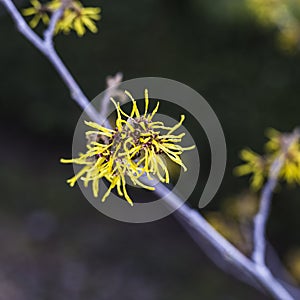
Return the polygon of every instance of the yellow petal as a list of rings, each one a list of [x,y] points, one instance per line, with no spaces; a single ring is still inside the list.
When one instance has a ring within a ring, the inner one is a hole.
[[[86,30],[85,29],[85,28],[80,18],[76,18],[73,25],[75,31],[76,31],[78,36],[80,37],[84,35]]]

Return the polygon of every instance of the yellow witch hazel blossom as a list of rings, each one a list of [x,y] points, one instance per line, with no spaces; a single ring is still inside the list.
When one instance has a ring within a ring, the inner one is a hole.
[[[243,149],[240,153],[240,155],[241,159],[245,161],[245,164],[244,164],[240,166],[236,167],[234,171],[237,176],[241,176],[245,175],[252,174],[250,180],[251,187],[255,190],[256,190],[260,189],[263,184],[268,171],[267,170],[267,166],[265,158],[261,156],[253,151],[249,149]]]
[[[296,136],[290,144],[289,140],[290,134],[282,133],[274,129],[269,129],[267,132],[267,136],[269,137],[269,141],[266,144],[266,149],[270,154],[272,160],[280,155],[284,150],[284,161],[283,165],[279,174],[279,178],[283,179],[289,184],[296,184],[294,183],[300,184],[300,146],[299,135]]]
[[[33,16],[33,17],[29,23],[29,25],[33,28],[35,28],[41,20],[46,26],[49,22],[49,13],[52,12],[48,9],[47,5],[42,4],[37,0],[31,0],[30,2],[32,6],[32,7],[24,9],[23,10],[22,12],[24,16]]]
[[[257,190],[261,188],[265,181],[270,175],[271,171],[271,167],[275,160],[279,158],[283,160],[282,166],[280,170],[278,178],[290,184],[300,184],[300,144],[299,135],[297,132],[291,133],[282,133],[274,129],[268,129],[266,134],[269,139],[265,145],[266,152],[264,156],[260,156],[251,150],[247,149],[242,150],[240,155],[241,159],[245,161],[243,165],[236,167],[234,171],[236,175],[240,176],[252,174],[251,181],[251,187]]]
[[[116,103],[112,97],[111,100],[115,106],[117,114],[116,125],[115,129],[106,128],[94,122],[84,122],[94,130],[86,131],[87,142],[87,152],[80,154],[78,158],[68,159],[61,159],[61,163],[71,163],[81,165],[84,167],[73,177],[67,181],[72,187],[80,178],[83,182],[86,188],[91,181],[94,196],[98,198],[99,190],[99,180],[104,178],[111,184],[103,197],[103,203],[109,195],[112,189],[116,188],[118,195],[125,198],[130,205],[134,204],[127,192],[126,185],[126,180],[128,180],[134,185],[150,190],[156,190],[153,186],[147,185],[142,182],[141,177],[146,176],[150,181],[156,179],[164,183],[169,183],[170,179],[170,175],[166,164],[164,161],[164,156],[181,166],[186,171],[186,167],[182,161],[180,156],[184,151],[193,149],[195,146],[187,147],[183,147],[179,145],[185,133],[177,134],[173,134],[182,124],[184,120],[184,115],[182,115],[180,120],[174,127],[166,127],[163,122],[153,121],[154,116],[158,110],[159,106],[159,101],[152,113],[148,113],[149,103],[148,89],[145,89],[145,109],[142,115],[138,108],[137,103],[131,94],[127,91],[124,93],[132,100],[132,112],[128,115],[120,108],[120,103]]]
[[[48,24],[50,19],[49,15],[53,14],[56,10],[63,6],[64,10],[62,16],[56,25],[55,33],[63,32],[64,34],[68,34],[72,29],[76,32],[78,36],[82,36],[86,33],[86,29],[90,30],[91,32],[96,33],[98,29],[94,22],[100,20],[100,15],[101,9],[98,7],[84,7],[80,1],[76,0],[53,0],[42,5],[38,0],[31,0],[32,7],[23,10],[23,16],[34,16],[29,24],[33,28],[37,26],[41,19],[46,26]]]

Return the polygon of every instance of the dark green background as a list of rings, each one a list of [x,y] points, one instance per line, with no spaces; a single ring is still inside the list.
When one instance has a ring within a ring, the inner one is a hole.
[[[72,167],[59,164],[59,157],[70,157],[73,131],[81,112],[70,98],[68,91],[46,59],[16,31],[10,19],[1,6],[0,31],[1,142],[0,171],[1,180],[0,227],[1,244],[0,257],[0,295],[0,299],[179,299],[265,299],[265,297],[218,270],[203,254],[172,216],[154,223],[138,225],[121,223],[103,216],[84,199],[78,187],[71,189],[64,182],[72,173]],[[87,34],[82,40],[73,35],[57,37],[55,41],[59,53],[90,99],[104,89],[106,76],[122,71],[126,79],[149,76],[166,77],[185,83],[203,95],[218,115],[226,136],[228,151],[227,171],[221,188],[216,197],[206,210],[216,209],[225,198],[236,194],[247,188],[247,179],[233,178],[232,169],[239,163],[238,151],[246,145],[262,152],[265,127],[274,127],[280,130],[291,130],[299,124],[300,53],[292,55],[282,52],[275,44],[275,30],[261,28],[247,10],[242,0],[128,0],[111,0],[87,3],[101,6],[103,10],[98,35]],[[300,245],[299,189],[284,189],[275,198],[268,230],[270,240],[283,257],[288,249]]]

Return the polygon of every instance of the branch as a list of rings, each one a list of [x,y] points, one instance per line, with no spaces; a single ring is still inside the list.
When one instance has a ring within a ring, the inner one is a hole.
[[[281,155],[276,159],[271,166],[269,173],[269,178],[267,182],[262,191],[262,194],[259,209],[254,219],[254,233],[253,242],[254,248],[252,258],[258,265],[265,266],[266,240],[266,228],[267,220],[269,215],[272,196],[274,190],[277,184],[278,180],[279,174],[282,168],[289,148],[291,144],[295,142],[296,138],[297,140],[299,136],[297,129],[291,134],[287,136],[283,142],[283,146]]]
[[[105,120],[104,122],[105,126],[109,128],[111,127],[107,119],[108,108],[110,103],[110,98],[113,97],[119,93],[118,88],[119,84],[121,83],[123,78],[123,74],[120,72],[113,76],[108,76],[106,79],[107,89],[105,90],[103,98],[100,103],[100,115],[103,120]]]
[[[273,162],[272,168],[278,169],[277,170],[273,177],[270,177],[263,189],[260,204],[259,209],[257,213],[254,218],[254,235],[253,240],[254,238],[253,244],[254,248],[252,258],[257,264],[261,265],[265,265],[266,237],[265,239],[266,229],[266,225],[270,210],[271,201],[273,192],[277,184],[278,178],[278,174],[282,167],[284,161],[282,158],[278,158]]]
[[[0,3],[2,3],[12,18],[19,32],[23,34],[36,48],[42,52],[44,51],[44,46],[43,41],[38,35],[34,33],[25,21],[11,0],[0,0]]]
[[[182,205],[178,210],[177,208],[176,214],[192,229],[207,242],[211,245],[222,255],[223,259],[245,272],[255,279],[263,289],[267,290],[270,295],[279,300],[292,300],[294,299],[285,288],[271,273],[267,267],[258,265],[243,254],[228,241],[211,226],[199,212],[191,208],[186,204],[176,195],[162,184],[155,185],[156,192],[159,196],[167,198],[167,205],[173,208]]]
[[[52,15],[50,22],[50,23],[47,29],[44,33],[44,41],[48,48],[53,47],[53,38],[56,26],[61,17],[62,17],[65,7],[63,3],[65,2],[63,2],[61,7],[55,11],[54,12]]]
[[[18,31],[32,43],[40,52],[46,56],[46,57],[54,67],[68,88],[69,88],[72,99],[85,111],[90,118],[96,122],[102,123],[103,121],[101,117],[86,97],[77,83],[70,72],[66,67],[58,55],[53,45],[52,39],[55,27],[56,24],[62,12],[60,9],[54,13],[51,19],[50,25],[48,29],[45,33],[45,39],[40,38],[27,24],[11,0],[0,0],[0,1],[4,6],[10,14],[17,27]]]

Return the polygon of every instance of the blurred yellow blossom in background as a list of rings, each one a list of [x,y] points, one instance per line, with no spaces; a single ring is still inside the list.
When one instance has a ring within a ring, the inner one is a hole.
[[[239,166],[234,169],[234,173],[238,176],[242,176],[246,175],[251,174],[250,183],[251,187],[255,190],[259,190],[263,184],[268,171],[266,161],[264,157],[259,155],[250,149],[243,149],[240,153],[240,157],[244,162],[245,160],[245,164]]]
[[[263,25],[269,27],[276,27],[278,31],[277,39],[281,48],[287,51],[291,52],[295,51],[299,47],[300,35],[300,23],[299,18],[300,4],[300,0],[246,0],[249,8],[253,13],[259,22]]]
[[[272,161],[276,157],[281,154],[282,150],[283,149],[287,148],[284,159],[284,163],[280,172],[279,177],[284,180],[289,184],[300,184],[300,147],[299,138],[294,140],[290,145],[287,145],[289,141],[288,140],[288,135],[275,130],[276,129],[270,129],[266,131],[269,138],[269,140],[266,144],[266,150],[270,153]]]
[[[223,203],[221,207],[221,209],[225,214],[231,218],[236,220],[242,223],[252,222],[253,218],[257,212],[258,210],[258,206],[259,200],[257,196],[257,194],[247,190],[235,196],[227,198]]]
[[[299,247],[297,248],[290,249],[286,255],[285,261],[288,269],[295,280],[299,283],[300,283],[300,249]]]
[[[240,176],[251,174],[250,183],[251,186],[255,191],[261,188],[265,181],[270,175],[270,169],[272,165],[277,158],[283,159],[283,163],[278,178],[290,184],[300,184],[300,144],[298,133],[290,142],[291,134],[286,133],[282,133],[274,129],[267,129],[266,134],[269,139],[265,145],[265,154],[261,156],[249,149],[243,149],[240,154],[241,159],[246,163],[239,166],[234,169],[235,175]]]

